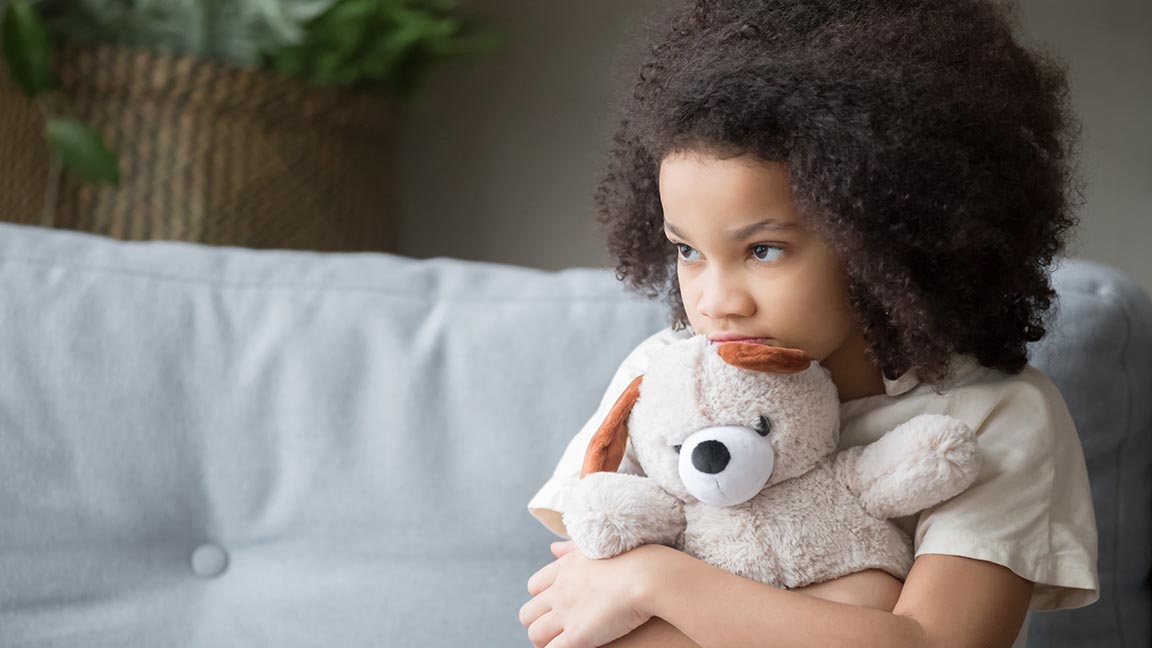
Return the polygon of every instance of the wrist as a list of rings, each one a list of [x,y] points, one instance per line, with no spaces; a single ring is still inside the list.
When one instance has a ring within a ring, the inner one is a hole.
[[[672,575],[678,559],[684,555],[680,551],[664,545],[648,544],[635,549],[637,556],[632,605],[636,611],[647,617],[659,616],[660,605],[676,581]]]

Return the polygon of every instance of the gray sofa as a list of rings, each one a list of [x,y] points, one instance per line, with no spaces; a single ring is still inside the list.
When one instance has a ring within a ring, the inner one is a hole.
[[[547,545],[556,539],[526,513],[527,500],[548,476],[569,439],[592,412],[616,365],[635,344],[666,324],[663,306],[626,293],[608,269],[578,268],[555,272],[443,258],[420,260],[380,253],[320,253],[212,247],[174,242],[123,242],[92,234],[3,223],[0,232],[0,646],[28,648],[447,646],[529,646],[517,617],[529,575],[552,558]],[[1051,335],[1033,349],[1033,364],[1049,373],[1067,399],[1087,453],[1099,523],[1102,599],[1086,609],[1031,615],[1029,646],[1149,646],[1152,389],[1152,300],[1127,277],[1099,264],[1066,259],[1054,276],[1063,304]]]

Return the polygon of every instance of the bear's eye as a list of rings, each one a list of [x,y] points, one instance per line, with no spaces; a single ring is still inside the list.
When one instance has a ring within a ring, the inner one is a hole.
[[[677,454],[679,454],[681,450],[682,446],[683,445],[675,445],[673,447]]]
[[[755,428],[758,433],[762,436],[767,436],[771,432],[771,428],[769,420],[766,416],[760,416],[757,424]]]

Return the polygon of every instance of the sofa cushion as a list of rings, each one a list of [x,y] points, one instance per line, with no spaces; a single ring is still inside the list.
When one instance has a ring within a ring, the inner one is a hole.
[[[577,425],[620,356],[663,323],[660,307],[623,294],[608,272],[589,268],[552,272],[444,258],[417,260],[379,253],[320,253],[209,247],[177,242],[123,242],[85,233],[0,223],[0,492],[0,643],[6,647],[309,646],[508,646],[528,643],[517,611],[530,598],[525,583],[550,552],[522,505],[555,455],[556,443]]]

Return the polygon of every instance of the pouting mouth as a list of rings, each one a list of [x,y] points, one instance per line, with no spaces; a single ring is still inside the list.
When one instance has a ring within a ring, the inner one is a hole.
[[[720,340],[709,340],[710,345],[715,345],[736,342],[748,344],[759,344],[769,346],[779,346],[778,341],[773,338],[746,338],[742,339]]]

